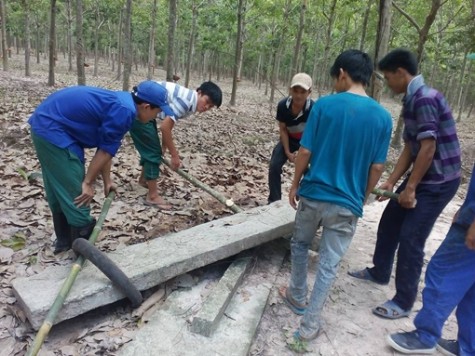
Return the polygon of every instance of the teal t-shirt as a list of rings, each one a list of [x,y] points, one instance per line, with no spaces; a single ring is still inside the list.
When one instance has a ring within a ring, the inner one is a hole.
[[[385,162],[390,141],[392,126],[391,114],[372,98],[351,93],[343,92],[319,99],[314,105],[311,112],[300,144],[311,152],[310,165],[300,183],[298,194],[309,199],[333,203],[348,208],[358,217],[362,217],[365,193],[371,165]]]

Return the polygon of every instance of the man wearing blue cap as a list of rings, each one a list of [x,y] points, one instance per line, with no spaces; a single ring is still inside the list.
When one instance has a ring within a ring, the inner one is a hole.
[[[94,195],[94,183],[97,176],[101,173],[104,184],[104,191],[106,195],[114,188],[110,175],[111,159],[116,153],[125,134],[136,120],[145,123],[153,119],[162,111],[173,116],[173,112],[168,105],[167,92],[164,87],[153,81],[145,81],[134,87],[132,93],[108,90],[96,87],[76,86],[60,90],[47,97],[37,108],[28,121],[31,126],[31,136],[41,166],[47,200],[52,213],[56,240],[54,252],[56,254],[70,249],[74,238],[88,238],[95,225],[95,219],[91,217],[89,205]],[[84,148],[98,148],[86,171],[85,167]]]

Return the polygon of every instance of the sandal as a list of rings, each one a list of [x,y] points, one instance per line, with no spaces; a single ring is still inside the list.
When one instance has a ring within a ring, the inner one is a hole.
[[[371,275],[368,268],[361,270],[354,271],[350,271],[346,272],[351,276],[358,279],[365,280],[381,285],[386,285],[390,282],[384,282],[384,283],[377,280]]]
[[[289,309],[297,315],[301,316],[305,314],[306,308],[305,306],[300,305],[292,299],[292,297],[287,293],[287,289],[286,287],[283,287],[279,288],[279,294],[283,300],[285,304],[289,307]]]
[[[410,316],[411,310],[405,310],[401,308],[393,301],[389,300],[384,303],[384,304],[380,305],[373,309],[372,310],[373,313],[378,316],[384,318],[392,320]]]

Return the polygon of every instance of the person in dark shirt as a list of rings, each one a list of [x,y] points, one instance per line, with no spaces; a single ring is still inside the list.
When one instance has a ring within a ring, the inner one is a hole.
[[[310,98],[312,83],[312,79],[307,73],[298,73],[293,77],[290,87],[290,95],[279,102],[277,106],[277,113],[276,118],[279,124],[279,131],[280,139],[273,150],[270,162],[268,175],[269,189],[268,204],[281,199],[281,180],[282,168],[287,161],[294,162],[298,150],[300,146],[300,139],[303,133],[308,116],[314,102]]]

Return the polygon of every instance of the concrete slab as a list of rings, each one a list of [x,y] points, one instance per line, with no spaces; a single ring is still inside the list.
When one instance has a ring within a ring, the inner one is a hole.
[[[206,286],[202,283],[196,286],[190,291],[176,291],[171,294],[161,309],[154,314],[148,324],[139,330],[134,340],[123,346],[117,354],[121,356],[153,356],[157,355],[178,356],[214,355],[243,356],[247,355],[251,346],[254,335],[267,302],[270,293],[286,252],[286,248],[281,244],[270,243],[259,249],[257,261],[248,274],[244,277],[242,285],[238,288],[215,332],[211,337],[206,337],[190,331],[188,321],[201,302],[201,291]]]
[[[237,289],[251,261],[251,257],[242,257],[238,256],[236,260],[229,266],[220,280],[206,300],[198,314],[194,317],[190,327],[190,331],[206,336],[210,336],[215,331],[222,316],[229,303]]]
[[[287,202],[278,201],[272,204],[216,220],[176,233],[167,235],[144,243],[130,246],[107,254],[129,278],[139,290],[145,290],[184,273],[236,254],[242,251],[262,244],[280,237],[291,235],[294,223],[295,212]],[[39,329],[70,270],[69,266],[54,266],[46,269],[39,274],[24,278],[18,278],[12,282],[14,295],[34,329]],[[98,269],[90,263],[86,263],[57,317],[54,324],[66,320],[98,307],[112,303],[125,297]]]

